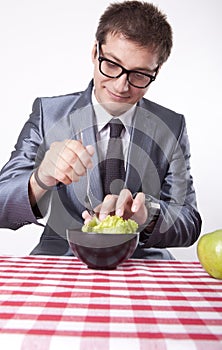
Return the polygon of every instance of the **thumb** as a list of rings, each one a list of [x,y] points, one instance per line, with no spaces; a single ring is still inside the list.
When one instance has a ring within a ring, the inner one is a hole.
[[[90,156],[91,155],[92,156],[94,154],[95,150],[93,146],[92,145],[88,145],[87,144],[86,149]]]

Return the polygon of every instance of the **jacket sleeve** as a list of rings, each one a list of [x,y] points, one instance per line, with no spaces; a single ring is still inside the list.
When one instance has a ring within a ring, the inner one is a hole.
[[[186,130],[185,121],[182,117],[182,125],[179,136],[175,144],[174,149],[170,158],[166,174],[161,182],[160,194],[160,198],[154,198],[148,194],[146,195],[147,203],[153,202],[151,203],[159,204],[160,209],[156,221],[152,222],[152,215],[149,219],[148,225],[141,233],[141,237],[140,239],[144,247],[155,247],[160,248],[190,246],[198,239],[201,229],[201,218],[197,208],[195,191],[193,185],[193,180],[190,171],[190,151],[189,142]]]
[[[35,166],[36,155],[39,147],[43,139],[42,128],[42,120],[41,101],[40,99],[36,99],[33,105],[33,111],[28,120],[25,124],[20,134],[14,149],[8,162],[3,168],[0,173],[0,227],[9,228],[15,230],[26,224],[34,223],[39,224],[37,219],[34,214],[30,204],[28,191],[29,189],[29,180]]]

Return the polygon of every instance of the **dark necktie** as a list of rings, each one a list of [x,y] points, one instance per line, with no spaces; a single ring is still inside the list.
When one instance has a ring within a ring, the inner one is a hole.
[[[119,119],[112,119],[110,123],[109,122],[110,128],[110,138],[108,144],[107,152],[105,161],[101,164],[102,174],[102,178],[104,190],[104,195],[110,194],[110,193],[114,194],[118,194],[124,186],[125,176],[124,158],[123,154],[122,141],[120,135],[124,127],[122,123]]]

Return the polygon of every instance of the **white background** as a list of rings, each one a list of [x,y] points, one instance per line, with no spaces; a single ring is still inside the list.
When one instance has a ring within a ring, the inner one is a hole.
[[[100,16],[110,1],[102,0],[93,1],[55,0],[0,0],[0,40],[1,46],[0,69],[1,117],[0,142],[0,168],[8,159],[22,127],[30,113],[33,101],[37,96],[52,96],[84,90],[92,76],[91,50],[98,21]],[[174,45],[173,52],[146,96],[152,100],[185,115],[191,147],[191,163],[199,209],[203,219],[202,234],[222,227],[222,215],[220,201],[222,194],[221,180],[222,176],[221,142],[222,54],[222,0],[157,0],[152,2],[166,13],[174,32]],[[31,225],[14,232],[7,229],[0,229],[0,255],[27,255],[39,239],[42,228]],[[173,248],[174,255],[179,259],[189,259],[196,260],[196,245],[189,248]]]

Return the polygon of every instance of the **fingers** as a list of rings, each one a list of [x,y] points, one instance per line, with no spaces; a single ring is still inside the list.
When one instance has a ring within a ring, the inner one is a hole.
[[[112,215],[115,213],[116,203],[118,197],[117,195],[113,195],[109,194],[111,195],[106,195],[102,203],[99,207],[95,208],[95,211],[99,213],[98,214],[99,220],[101,220],[105,219],[108,215]]]
[[[80,176],[84,174],[87,168],[91,168],[93,166],[91,156],[93,155],[94,151],[94,150],[93,146],[84,147],[82,143],[78,141],[74,140],[69,140],[67,141],[66,141],[64,149],[60,156],[62,158],[68,163],[70,167],[72,167],[76,174]]]
[[[56,182],[61,182],[65,184],[69,184],[73,182],[77,182],[79,180],[80,176],[84,176],[86,174],[86,170],[93,166],[92,161],[92,156],[94,153],[94,149],[92,145],[84,147],[81,141],[73,140],[66,140],[63,142],[55,142],[51,144],[50,149],[46,153],[44,158],[39,168],[39,172],[42,181],[48,185],[54,185],[56,179]]]
[[[92,217],[87,210],[83,211],[82,216],[82,217],[84,220],[84,224],[86,224],[92,220]]]
[[[131,211],[135,213],[140,210],[140,209],[145,203],[145,194],[141,192],[139,192],[134,199],[132,204]]]
[[[95,151],[94,147],[92,145],[88,145],[85,147],[88,152],[90,156],[94,156],[93,155]]]
[[[141,225],[145,223],[148,215],[146,206],[145,205],[145,194],[141,192],[139,193],[133,199],[132,193],[128,189],[124,189],[120,192],[119,196],[115,195],[107,195],[104,200],[100,207],[99,215],[99,219],[102,220],[108,215],[112,215],[115,214],[126,219],[126,220],[130,218],[134,219],[137,223]]]
[[[127,219],[132,216],[131,207],[133,200],[133,198],[131,192],[127,189],[123,189],[120,193],[120,194],[116,203],[116,215],[124,217],[126,219]]]
[[[100,207],[96,209],[99,210],[99,219],[102,220],[108,215],[113,215],[115,214],[126,219],[130,218],[133,214],[131,210],[133,199],[131,192],[127,189],[123,189],[120,193],[118,197],[118,195],[107,195],[100,206]]]
[[[131,208],[131,210],[133,214],[132,218],[139,224],[141,225],[145,223],[147,219],[148,215],[148,213],[147,209],[145,205],[145,194],[141,192],[137,194],[133,201]]]
[[[139,225],[143,225],[146,222],[148,214],[147,209],[145,205],[145,194],[141,192],[137,194],[134,199],[130,191],[127,189],[123,189],[119,195],[107,195],[104,199],[102,203],[94,209],[98,218],[102,221],[109,215],[116,215],[122,217],[126,220],[130,218],[136,221]],[[92,218],[88,212],[89,211],[84,211],[82,215],[85,221],[85,223],[89,222]]]

